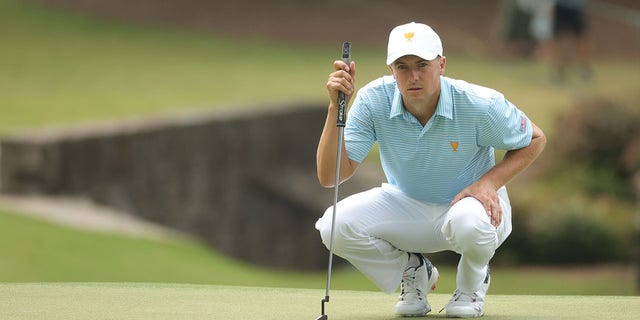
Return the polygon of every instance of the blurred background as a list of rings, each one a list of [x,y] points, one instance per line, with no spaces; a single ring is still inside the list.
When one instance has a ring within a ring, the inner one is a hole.
[[[0,282],[157,282],[324,288],[327,254],[312,224],[331,203],[331,191],[316,186],[314,154],[326,107],[325,83],[343,41],[352,41],[358,87],[389,72],[384,62],[388,32],[396,25],[412,21],[430,24],[442,37],[447,63],[446,75],[500,90],[546,132],[549,144],[539,160],[509,186],[514,215],[514,232],[493,258],[492,293],[503,294],[638,295],[640,285],[640,2],[629,0],[554,1],[460,0],[328,0],[216,1],[194,0],[0,0],[0,245]],[[338,289],[377,290],[346,263],[338,263],[332,286]],[[376,153],[372,153],[358,179],[346,183],[342,196],[381,183]],[[441,271],[440,292],[454,291],[456,255],[445,253],[432,256]]]

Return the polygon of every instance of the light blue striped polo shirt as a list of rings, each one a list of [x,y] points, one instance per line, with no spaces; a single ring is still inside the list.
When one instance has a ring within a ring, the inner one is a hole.
[[[348,157],[361,164],[376,141],[379,145],[380,160],[388,182],[415,199],[440,204],[450,202],[457,193],[477,180],[495,164],[494,149],[511,150],[529,146],[532,135],[532,126],[525,114],[498,92],[492,89],[441,76],[441,93],[435,114],[423,128],[416,118],[404,109],[400,92],[392,76],[385,76],[371,82],[359,90],[349,111],[345,131],[345,145]]]

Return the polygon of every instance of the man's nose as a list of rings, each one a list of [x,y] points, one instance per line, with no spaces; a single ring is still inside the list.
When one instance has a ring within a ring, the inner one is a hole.
[[[419,71],[416,69],[411,69],[411,79],[414,80],[418,80],[419,78]]]

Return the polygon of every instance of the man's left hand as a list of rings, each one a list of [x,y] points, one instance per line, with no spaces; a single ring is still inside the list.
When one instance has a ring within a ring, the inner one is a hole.
[[[491,220],[491,224],[497,227],[500,225],[502,218],[502,211],[499,198],[495,187],[490,183],[479,180],[464,189],[454,197],[450,205],[453,205],[462,199],[468,197],[473,197],[482,203],[487,213]]]

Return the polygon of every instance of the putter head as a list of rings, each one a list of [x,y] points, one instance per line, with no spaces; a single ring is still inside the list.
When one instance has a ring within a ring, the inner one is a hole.
[[[319,316],[316,320],[326,320],[328,319],[327,315],[323,315]]]

